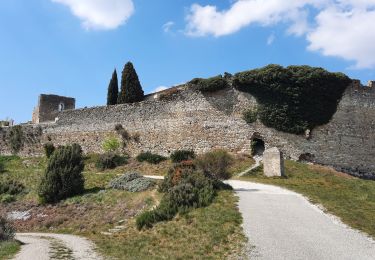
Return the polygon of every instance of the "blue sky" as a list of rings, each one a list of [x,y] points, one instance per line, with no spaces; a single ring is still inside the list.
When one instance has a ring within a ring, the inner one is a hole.
[[[194,0],[0,0],[0,120],[9,117],[21,122],[29,121],[39,93],[56,94],[75,97],[78,107],[105,105],[107,87],[114,67],[120,73],[125,63],[130,60],[134,64],[146,94],[161,86],[170,86],[185,82],[195,77],[210,77],[227,71],[232,73],[275,63],[284,65],[303,64],[323,67],[331,71],[340,71],[365,82],[375,78],[375,33],[372,27],[375,21],[375,0],[226,0],[220,1]]]

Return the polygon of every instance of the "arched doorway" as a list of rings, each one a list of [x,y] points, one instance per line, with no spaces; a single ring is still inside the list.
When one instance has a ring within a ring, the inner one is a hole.
[[[263,154],[265,150],[265,143],[262,138],[260,134],[256,133],[255,133],[252,138],[251,141],[251,152],[253,156],[263,156]]]

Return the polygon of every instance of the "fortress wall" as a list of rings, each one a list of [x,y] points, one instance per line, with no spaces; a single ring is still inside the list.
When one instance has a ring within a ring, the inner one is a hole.
[[[348,88],[338,107],[337,111],[329,124],[317,128],[312,131],[310,140],[303,136],[298,136],[277,131],[266,127],[259,122],[248,124],[242,119],[242,112],[250,107],[257,106],[256,101],[251,95],[231,89],[224,90],[208,94],[204,94],[186,90],[179,93],[173,100],[163,101],[149,100],[141,103],[65,111],[59,114],[59,119],[57,123],[44,126],[41,143],[51,140],[55,145],[66,144],[74,142],[80,143],[85,152],[102,152],[101,147],[102,142],[110,135],[117,135],[114,130],[115,124],[121,124],[131,135],[139,134],[139,141],[131,141],[125,149],[133,156],[142,151],[150,151],[165,155],[177,149],[193,149],[199,154],[215,148],[222,148],[235,152],[250,152],[251,139],[254,134],[260,135],[268,147],[276,146],[289,158],[298,159],[300,155],[308,153],[313,156],[314,161],[326,165],[331,165],[337,168],[354,174],[375,173],[375,97],[373,93]]]

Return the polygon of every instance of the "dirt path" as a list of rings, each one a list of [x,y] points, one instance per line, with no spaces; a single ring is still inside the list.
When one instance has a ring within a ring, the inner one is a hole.
[[[255,164],[250,167],[242,172],[237,174],[236,177],[241,177],[243,176],[252,170],[256,168],[261,165],[261,163],[263,159],[263,157],[258,155],[257,155],[252,158],[255,160]]]
[[[41,233],[17,233],[15,238],[25,244],[21,247],[21,251],[16,255],[15,260],[37,260],[60,259],[91,260],[100,260],[103,258],[94,251],[95,245],[85,238],[72,235]]]
[[[375,242],[364,234],[350,228],[342,223],[335,217],[325,213],[319,208],[311,203],[303,196],[294,192],[271,185],[266,185],[242,181],[230,180],[226,182],[233,187],[239,197],[239,209],[243,216],[244,220],[243,226],[245,233],[249,239],[249,244],[256,247],[250,255],[250,259],[271,259],[275,260],[287,259],[291,260],[296,259],[350,259],[373,260],[375,255]]]

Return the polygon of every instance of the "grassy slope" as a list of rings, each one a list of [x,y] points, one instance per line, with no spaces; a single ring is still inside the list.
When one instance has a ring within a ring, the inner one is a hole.
[[[286,161],[285,165],[287,178],[266,178],[261,175],[261,172],[254,172],[250,175],[240,179],[245,180],[249,180],[268,184],[272,184],[284,187],[302,194],[309,198],[314,203],[321,204],[331,213],[341,218],[343,222],[355,228],[363,231],[375,238],[375,182],[358,179],[335,171],[325,167],[304,164],[291,161]]]
[[[20,244],[16,241],[9,241],[5,242],[0,242],[0,260],[10,259],[18,252],[20,248]]]
[[[37,196],[36,189],[46,163],[44,158],[34,158],[20,159],[14,158],[6,162],[7,172],[2,174],[2,177],[8,177],[22,182],[30,190],[27,194],[18,196],[16,203],[0,205],[4,210],[27,209],[32,208],[32,215],[44,214],[49,216],[43,220],[35,218],[25,222],[16,222],[16,228],[20,231],[38,231],[72,233],[86,236],[95,241],[100,251],[106,255],[121,259],[141,259],[147,256],[153,258],[160,258],[164,256],[168,258],[193,258],[204,255],[208,258],[221,258],[230,253],[239,252],[245,239],[241,229],[242,218],[236,207],[237,202],[233,192],[220,192],[215,202],[207,208],[194,210],[185,216],[178,216],[172,221],[156,225],[153,229],[140,232],[136,230],[134,217],[142,211],[151,207],[160,199],[160,194],[155,191],[149,191],[138,193],[134,193],[112,190],[101,192],[109,181],[117,175],[131,169],[129,165],[113,170],[100,173],[94,168],[92,159],[87,160],[84,174],[86,194],[68,199],[54,206],[44,207],[37,205]],[[167,165],[171,163],[166,161],[164,165],[155,166],[147,164],[138,166],[138,170],[144,174],[166,171]],[[102,235],[101,232],[105,232],[119,224],[119,221],[124,221],[125,229],[111,236]],[[241,159],[240,169],[250,159]]]

